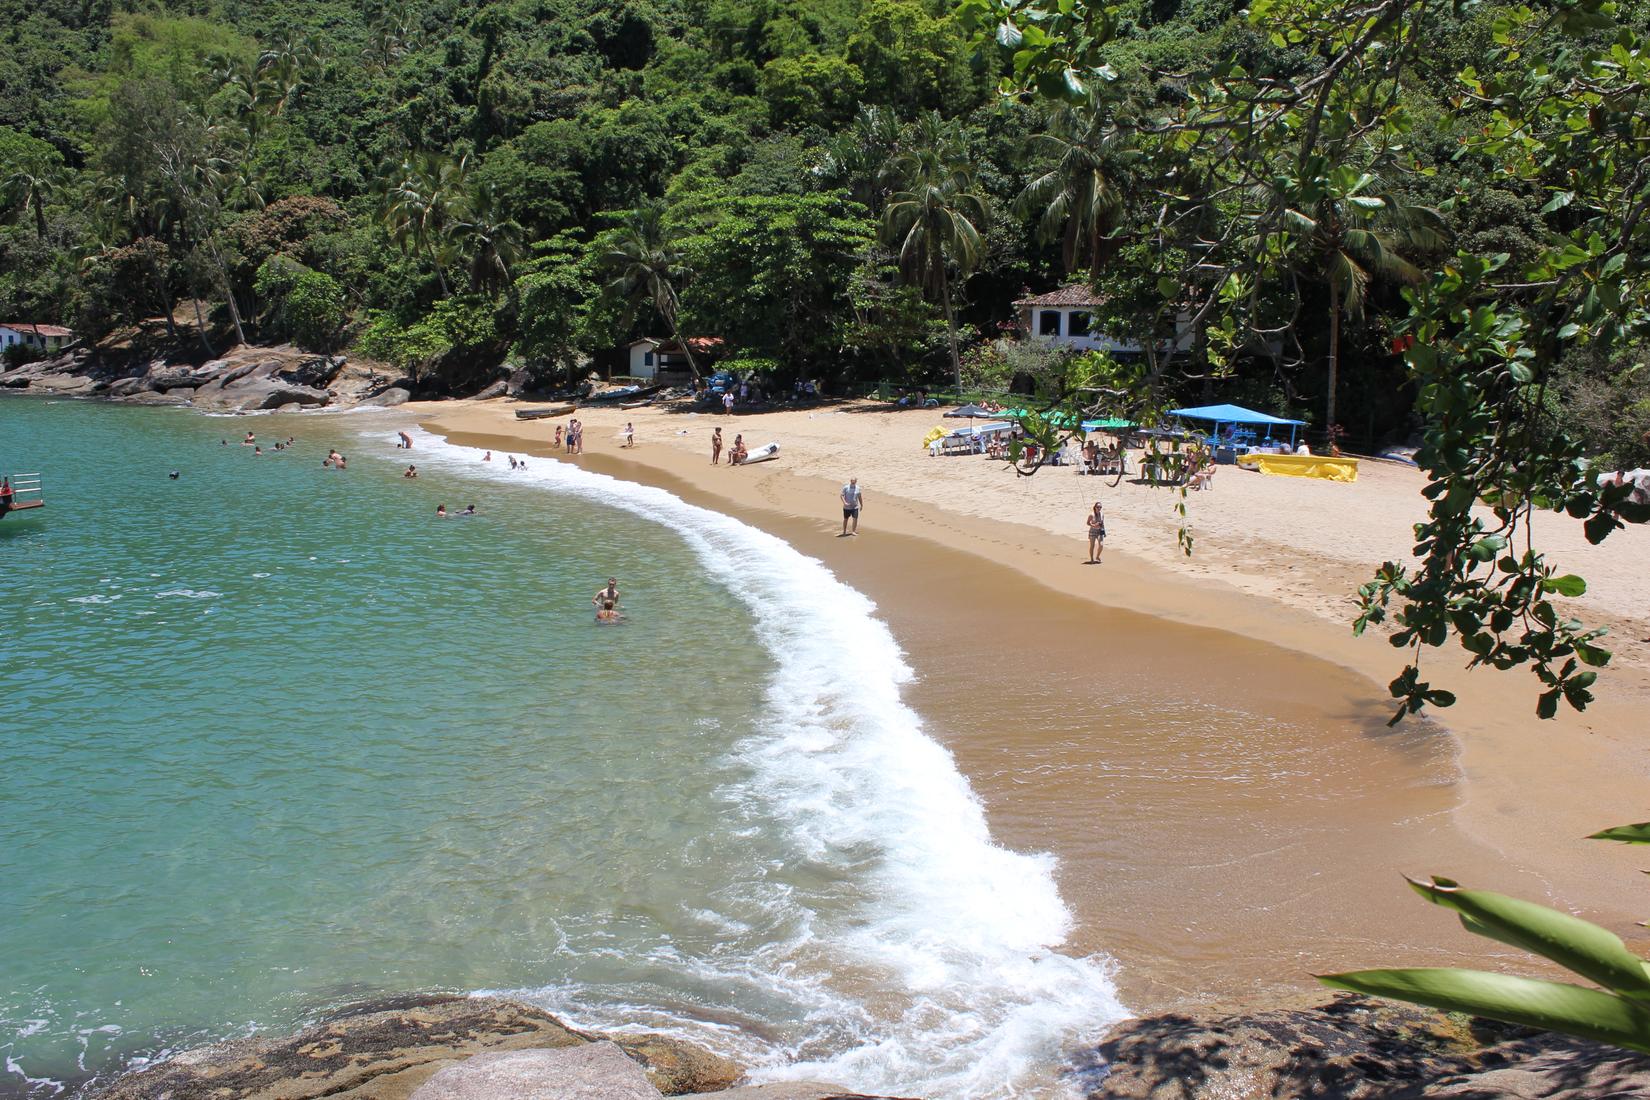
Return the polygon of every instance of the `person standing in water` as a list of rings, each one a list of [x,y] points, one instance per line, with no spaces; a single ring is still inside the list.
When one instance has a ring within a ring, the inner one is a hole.
[[[619,596],[619,591],[616,586],[616,578],[610,577],[605,587],[597,591],[592,600],[593,605],[600,607],[605,603],[610,603],[616,606]]]
[[[863,495],[857,483],[857,477],[853,477],[842,488],[840,495],[843,511],[843,525],[840,537],[857,535],[858,520],[863,501]]]
[[[712,453],[711,462],[714,465],[719,464],[719,457],[723,447],[722,429],[718,426],[713,431],[711,443],[711,449]]]

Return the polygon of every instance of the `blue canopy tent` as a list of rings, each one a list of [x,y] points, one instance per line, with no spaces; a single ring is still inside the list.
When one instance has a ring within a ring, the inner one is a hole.
[[[1270,439],[1272,426],[1290,426],[1290,449],[1295,446],[1297,429],[1305,425],[1306,421],[1283,418],[1229,404],[1210,406],[1170,410],[1169,415],[1194,420],[1214,422],[1213,434],[1219,437],[1222,425],[1262,426],[1266,427],[1266,438]]]

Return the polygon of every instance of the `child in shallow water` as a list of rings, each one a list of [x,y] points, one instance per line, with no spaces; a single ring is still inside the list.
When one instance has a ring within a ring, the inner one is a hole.
[[[602,602],[596,614],[596,622],[601,623],[616,623],[622,620],[614,601],[607,600]]]

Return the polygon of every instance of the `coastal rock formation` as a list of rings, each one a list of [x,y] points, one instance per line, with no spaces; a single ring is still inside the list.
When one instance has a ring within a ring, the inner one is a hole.
[[[505,999],[438,995],[378,1003],[283,1038],[253,1038],[221,1043],[183,1053],[159,1065],[121,1077],[99,1093],[101,1100],[317,1100],[322,1097],[350,1100],[404,1100],[440,1070],[482,1053],[573,1048],[608,1039],[660,1094],[681,1095],[725,1089],[743,1073],[735,1063],[681,1040],[654,1034],[602,1036],[575,1030],[541,1009]]]
[[[1650,1095],[1650,1058],[1593,1043],[1356,997],[1342,996],[1323,1004],[1240,1015],[1168,1014],[1126,1022],[1112,1031],[1096,1052],[1095,1065],[1080,1072],[1104,1077],[1085,1092],[1093,1100],[1256,1100],[1285,1097],[1321,1100],[1488,1100],[1492,1098],[1582,1100]]]
[[[96,355],[83,349],[0,372],[0,388],[68,396],[99,396],[136,404],[173,404],[186,402],[200,408],[230,412],[359,404],[370,399],[376,404],[398,404],[410,397],[407,390],[394,387],[397,378],[378,373],[372,366],[352,363],[341,356],[319,356],[284,344],[276,347],[239,346],[219,358],[196,363],[151,359],[101,348]]]
[[[656,1100],[661,1096],[638,1064],[630,1060],[614,1043],[602,1041],[569,1048],[486,1052],[440,1069],[412,1094],[413,1100],[523,1100],[530,1097],[554,1097],[558,1100]]]

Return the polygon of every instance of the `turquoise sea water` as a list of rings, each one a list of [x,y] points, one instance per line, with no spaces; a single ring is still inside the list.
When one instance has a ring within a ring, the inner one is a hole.
[[[966,783],[898,697],[907,669],[869,603],[777,540],[663,494],[537,459],[524,474],[425,436],[411,454],[392,449],[393,414],[215,419],[176,410],[0,400],[0,468],[44,472],[48,507],[26,521],[0,519],[0,671],[7,684],[0,733],[0,1091],[46,1095],[135,1060],[258,1028],[288,1028],[342,1003],[409,990],[512,990],[590,1024],[662,1027],[696,1037],[779,1076],[823,1075],[863,1087],[962,1096],[1040,1094],[1061,1042],[1119,1013],[1102,964],[1052,954],[1068,923],[1045,860],[994,846]],[[590,594],[613,573],[630,619],[613,628],[591,622]],[[435,504],[479,506],[480,518],[434,520]],[[329,445],[350,456],[346,472],[320,467]],[[236,441],[250,425],[266,446],[261,458]]]

